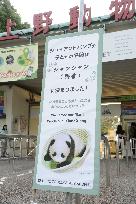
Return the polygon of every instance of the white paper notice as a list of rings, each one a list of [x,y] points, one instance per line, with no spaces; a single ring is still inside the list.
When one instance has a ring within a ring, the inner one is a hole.
[[[110,33],[108,33],[104,35],[103,48],[103,62],[115,61],[120,60],[131,59],[136,58],[136,29],[131,29],[127,30]]]

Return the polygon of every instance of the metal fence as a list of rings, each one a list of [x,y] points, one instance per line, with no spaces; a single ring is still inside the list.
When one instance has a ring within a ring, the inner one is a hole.
[[[32,156],[34,156],[34,154],[36,146],[37,136],[33,135],[29,135],[11,134],[0,134],[0,155],[0,159],[3,159],[1,156],[4,147],[6,149],[6,158],[4,158],[4,159],[8,159],[10,161],[11,159],[22,158],[26,158]],[[3,143],[5,143],[5,144],[3,148]]]
[[[6,140],[7,144],[8,157],[6,159],[14,161],[13,162],[13,167],[15,159],[21,159],[25,157],[26,158],[35,157],[35,151],[37,143],[37,136],[32,135],[28,135],[12,134],[8,135],[0,134],[0,143],[2,140]],[[129,167],[130,160],[133,164],[134,150],[136,155],[136,139],[131,139],[130,141],[126,141],[126,143],[124,147],[123,148],[125,149],[120,148],[120,143],[118,139],[118,141],[114,141],[116,148],[116,155],[115,155],[117,163],[117,176],[120,176],[120,159],[122,159],[122,154],[121,156],[122,151],[125,151],[125,158],[127,166]],[[110,168],[111,156],[111,152],[110,143],[105,135],[102,135],[101,137],[101,141],[103,144],[103,156],[102,161],[103,159],[105,168],[106,175],[106,185],[107,187],[110,186]],[[64,203],[68,204],[72,202],[74,195],[75,204],[80,204],[80,196],[79,194],[75,194],[67,193],[66,196],[66,202]],[[3,148],[0,144],[0,152],[2,148]],[[129,161],[129,157],[131,158]],[[1,156],[0,158],[1,160]]]
[[[14,161],[13,162],[13,168],[15,159],[29,158],[30,157],[35,156],[35,152],[36,146],[37,136],[31,135],[10,134],[7,135],[1,134],[0,135],[0,142],[3,140],[5,140],[7,145],[6,148],[8,153],[8,157],[6,159]],[[101,137],[101,141],[103,141],[104,145],[104,157],[106,174],[106,186],[109,186],[110,184],[110,146],[107,138],[103,135]],[[67,193],[66,196],[66,204],[67,204],[71,203],[73,198],[73,194],[69,193]],[[75,204],[79,204],[80,202],[80,197],[79,193],[74,195],[75,199]],[[3,149],[2,145],[0,145],[0,151]]]
[[[103,148],[104,155],[103,159],[105,162],[106,180],[106,185],[107,187],[110,186],[110,157],[111,159],[110,154],[110,147],[108,139],[103,135],[101,137],[101,141],[102,141],[104,145]],[[66,200],[65,204],[69,204],[72,203],[73,195],[74,194],[68,193],[66,195]],[[74,195],[75,199],[75,204],[80,204],[80,195],[78,194],[76,194]]]

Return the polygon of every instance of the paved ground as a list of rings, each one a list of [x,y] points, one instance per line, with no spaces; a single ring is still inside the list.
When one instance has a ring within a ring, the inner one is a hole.
[[[120,177],[117,177],[116,162],[114,158],[111,163],[111,184],[109,188],[106,188],[105,179],[105,168],[104,161],[101,161],[101,179],[100,195],[99,197],[85,196],[80,196],[80,204],[136,204],[136,158],[133,163],[133,165],[130,161],[130,169],[127,168],[125,160],[121,160],[121,172]],[[32,204],[32,192],[31,188],[32,186],[32,181],[34,161],[32,160],[25,160],[21,161],[17,161],[16,160],[14,170],[11,162],[10,166],[8,161],[0,161],[0,204]],[[64,204],[65,199],[66,195],[65,193],[50,192],[38,191],[36,195],[36,204]],[[74,204],[74,194],[73,196],[73,200],[71,204]]]

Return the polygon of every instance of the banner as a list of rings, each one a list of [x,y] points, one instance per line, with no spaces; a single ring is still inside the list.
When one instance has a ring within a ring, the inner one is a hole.
[[[0,82],[4,82],[21,80],[32,79],[37,77],[38,61],[38,44],[30,44],[32,45],[27,45],[23,46],[6,48],[0,48]]]
[[[128,29],[130,30],[125,30],[116,32],[108,33],[104,34],[103,49],[103,62],[115,61],[119,60],[132,59],[136,58],[136,29]]]
[[[73,192],[88,194],[98,194],[99,190],[99,147],[101,131],[100,133],[101,104],[102,76],[101,70],[102,60],[102,30],[91,32],[84,32],[64,35],[53,37],[49,37],[46,45],[45,68],[43,72],[43,88],[40,115],[38,144],[37,147],[35,172],[33,189],[43,189],[55,191]]]

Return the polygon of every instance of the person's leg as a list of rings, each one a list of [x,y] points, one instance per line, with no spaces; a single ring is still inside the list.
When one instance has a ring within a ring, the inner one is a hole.
[[[135,147],[136,143],[135,145],[135,139],[134,141],[132,137],[132,151],[134,156],[135,154]]]
[[[121,141],[120,137],[118,141],[119,149],[120,151],[121,149]]]

